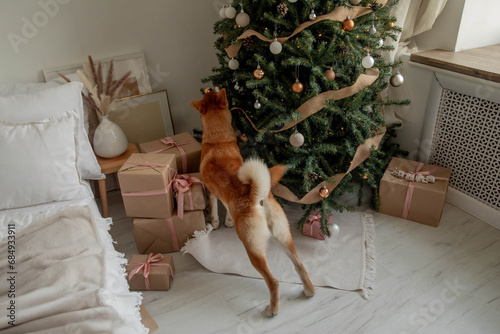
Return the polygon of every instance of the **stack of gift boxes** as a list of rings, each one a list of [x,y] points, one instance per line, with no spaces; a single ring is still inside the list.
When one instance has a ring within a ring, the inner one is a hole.
[[[133,218],[133,232],[137,248],[142,255],[133,255],[127,267],[127,273],[135,273],[129,277],[130,289],[135,290],[168,290],[174,271],[172,256],[162,254],[179,251],[196,230],[205,230],[205,218],[204,211],[206,204],[204,188],[199,171],[201,152],[201,146],[189,133],[182,133],[174,136],[140,144],[140,153],[132,154],[118,172],[119,179],[126,215]]]

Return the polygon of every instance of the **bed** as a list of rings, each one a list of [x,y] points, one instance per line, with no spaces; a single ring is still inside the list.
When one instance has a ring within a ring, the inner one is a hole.
[[[62,85],[54,83],[44,84],[0,84],[0,281],[1,333],[148,333],[148,329],[142,325],[139,309],[142,299],[141,293],[130,292],[126,281],[123,255],[115,251],[109,231],[112,221],[101,217],[88,181],[103,178],[88,139],[88,115],[82,103],[81,92],[83,88],[81,83],[73,82]]]

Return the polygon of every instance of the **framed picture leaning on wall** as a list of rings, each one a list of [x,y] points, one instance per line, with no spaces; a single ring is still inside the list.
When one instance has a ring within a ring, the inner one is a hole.
[[[112,59],[114,63],[114,72],[113,79],[116,80],[128,71],[130,70],[131,74],[125,83],[120,93],[120,97],[134,96],[136,95],[149,93],[152,91],[148,73],[146,61],[143,53],[130,54],[110,57],[99,59],[93,59],[96,65],[101,61],[103,75],[108,72],[109,65]],[[59,77],[59,73],[64,75],[72,81],[81,81],[81,80],[75,71],[84,69],[81,63],[79,64],[67,65],[44,69],[43,70],[44,77],[46,82],[54,80],[60,83],[66,83],[63,79]],[[89,60],[85,59],[86,63]]]
[[[126,135],[129,143],[138,144],[158,139],[175,134],[173,126],[167,92],[166,90],[153,92],[124,98],[118,100],[118,106],[111,111],[108,118],[113,122],[119,125]]]

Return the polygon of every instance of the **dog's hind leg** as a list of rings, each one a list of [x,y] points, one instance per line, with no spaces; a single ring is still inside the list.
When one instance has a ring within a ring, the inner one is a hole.
[[[249,218],[243,219],[237,222],[236,227],[238,235],[244,246],[251,263],[254,267],[263,277],[268,287],[270,294],[270,302],[265,310],[266,316],[274,316],[278,314],[279,306],[279,282],[272,274],[266,260],[265,253],[268,241],[271,235],[265,221],[264,216],[259,218]]]
[[[228,206],[224,203],[223,203],[226,209],[225,226],[229,228],[234,227],[234,222],[229,210],[227,207]]]
[[[315,293],[315,289],[309,278],[308,274],[298,257],[291,234],[288,220],[282,208],[272,196],[265,203],[266,212],[267,218],[272,235],[293,263],[296,271],[298,274],[304,286],[304,294],[308,297],[312,297]]]
[[[217,229],[219,226],[218,204],[218,199],[214,195],[210,193],[209,196],[209,205],[211,220],[211,224],[214,229]]]

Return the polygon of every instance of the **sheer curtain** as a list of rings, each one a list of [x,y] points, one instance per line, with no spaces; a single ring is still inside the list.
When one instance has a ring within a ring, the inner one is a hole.
[[[431,29],[434,23],[446,4],[448,0],[401,0],[392,10],[391,15],[397,18],[396,25],[403,28],[398,40],[391,43],[395,48],[395,50],[383,54],[388,62],[393,62],[399,60],[403,54],[412,53],[418,51],[418,46],[415,41],[415,36]],[[404,124],[408,123],[408,118],[409,107],[388,107],[385,111],[387,123],[400,123]],[[397,88],[390,86],[382,95],[384,99],[404,99],[409,98],[410,94],[406,84]]]

